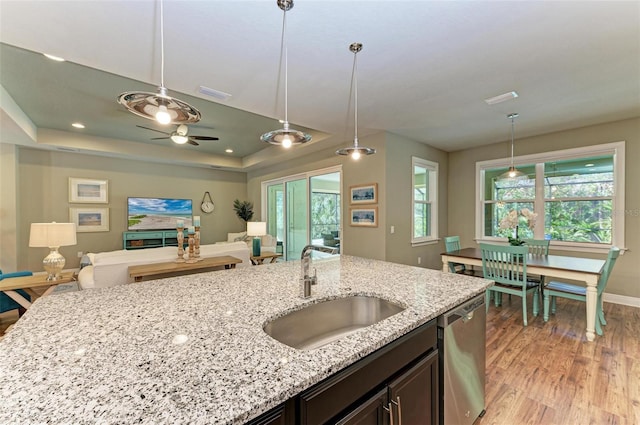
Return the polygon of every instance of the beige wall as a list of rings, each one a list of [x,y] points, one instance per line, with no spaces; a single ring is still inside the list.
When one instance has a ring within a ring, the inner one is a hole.
[[[17,202],[18,198],[17,183],[17,159],[18,151],[16,145],[0,144],[0,270],[7,272],[18,271],[17,240]]]
[[[18,148],[17,176],[18,198],[17,243],[18,269],[42,270],[42,260],[47,253],[47,248],[28,248],[30,222],[69,222],[69,207],[108,207],[110,216],[110,232],[78,233],[76,246],[62,247],[60,251],[67,261],[66,268],[78,267],[77,251],[98,252],[122,249],[122,232],[126,230],[126,200],[130,196],[185,198],[193,200],[194,215],[201,215],[203,244],[226,240],[228,232],[244,231],[244,223],[238,219],[232,208],[233,199],[246,197],[246,177],[244,173],[238,173],[102,157],[63,152]],[[68,177],[109,179],[109,204],[69,204],[68,199]],[[216,207],[212,214],[203,214],[199,208],[205,190],[210,192]],[[5,248],[4,236],[1,256],[10,255],[12,247]]]
[[[640,298],[640,272],[637,265],[640,264],[640,191],[638,187],[640,183],[640,139],[640,118],[632,119],[549,134],[529,138],[515,139],[515,156],[621,141],[626,141],[626,166],[625,221],[625,235],[627,251],[618,259],[605,292],[619,295]],[[462,246],[470,246],[475,243],[474,215],[475,206],[475,162],[504,157],[509,153],[508,142],[504,142],[479,148],[449,153],[449,190],[450,196],[448,202],[448,233],[460,235]],[[603,255],[579,253],[574,254],[602,258]]]
[[[372,147],[378,150],[376,155],[361,158],[358,162],[346,157],[335,155],[335,148],[328,149],[293,160],[277,166],[249,173],[247,179],[249,199],[255,203],[256,211],[260,212],[261,192],[261,182],[287,176],[334,166],[342,165],[342,188],[343,198],[342,216],[343,224],[341,250],[344,254],[359,256],[367,258],[385,259],[385,237],[384,230],[386,221],[384,207],[384,202],[379,202],[379,224],[377,228],[352,227],[348,225],[349,210],[348,195],[350,186],[369,183],[378,183],[378,198],[383,200],[386,192],[385,183],[385,137],[383,132],[358,140],[362,146]],[[350,143],[345,142],[345,146]]]
[[[447,205],[448,193],[447,189],[448,161],[448,154],[419,142],[415,142],[393,134],[387,134],[386,173],[386,180],[387,194],[384,202],[387,220],[386,237],[386,259],[393,262],[411,265],[418,265],[418,257],[422,258],[419,266],[437,269],[441,269],[440,255],[444,250],[444,244],[440,242],[412,247],[411,242],[412,170],[412,156],[439,163],[438,206],[438,234],[440,238],[447,236]],[[390,234],[390,228],[393,224],[395,233]]]
[[[335,155],[335,149],[328,149],[262,172],[250,173],[248,179],[248,194],[259,210],[261,182],[281,177],[342,164],[343,216],[342,247],[345,254],[390,261],[412,265],[418,265],[418,257],[421,257],[421,266],[441,269],[440,255],[444,248],[440,243],[412,247],[411,242],[411,157],[416,156],[439,163],[440,168],[439,233],[442,237],[447,231],[447,153],[428,146],[393,134],[381,132],[359,139],[361,145],[378,149],[376,154],[354,161],[349,158]],[[376,182],[378,186],[378,228],[355,227],[349,226],[349,190],[351,186]],[[390,225],[395,227],[395,234],[390,234]]]
[[[346,254],[416,265],[418,256],[423,260],[420,266],[441,269],[439,254],[444,250],[442,243],[412,247],[410,243],[410,190],[411,174],[411,155],[440,163],[439,201],[439,237],[458,234],[464,247],[474,245],[475,177],[475,162],[504,157],[508,154],[508,141],[448,154],[420,143],[387,133],[378,133],[361,139],[360,144],[378,149],[378,154],[356,161],[335,155],[331,148],[264,169],[245,174],[51,151],[0,145],[0,219],[0,255],[2,268],[41,270],[41,260],[46,254],[45,248],[28,248],[29,223],[43,221],[68,221],[68,208],[82,204],[68,204],[68,177],[109,179],[110,233],[78,233],[78,246],[61,248],[69,268],[78,266],[77,251],[102,251],[122,248],[121,235],[125,229],[126,196],[184,197],[193,199],[196,213],[205,190],[211,193],[217,209],[210,215],[202,214],[203,242],[208,243],[226,239],[226,232],[244,231],[244,223],[235,216],[231,205],[235,198],[254,201],[257,220],[261,217],[261,182],[298,173],[341,165],[343,172],[343,250]],[[609,293],[640,298],[640,275],[633,263],[640,263],[640,167],[634,166],[640,162],[640,118],[516,140],[516,155],[521,155],[626,140],[626,252],[618,261],[607,289]],[[347,193],[352,185],[377,182],[379,193],[379,226],[375,228],[360,228],[348,226],[349,209]],[[390,225],[395,226],[395,234],[390,234]]]

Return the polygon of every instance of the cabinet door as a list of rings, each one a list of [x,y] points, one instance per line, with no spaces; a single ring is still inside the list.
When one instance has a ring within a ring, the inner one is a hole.
[[[337,425],[380,425],[389,423],[388,419],[389,413],[383,409],[387,402],[387,389],[385,388],[359,406],[338,422]]]
[[[400,423],[404,425],[436,425],[438,421],[438,359],[436,350],[402,375],[389,384],[389,400],[398,404],[393,406],[394,413],[397,412],[394,423]]]
[[[250,421],[249,421],[247,425],[287,425],[286,414],[286,410],[285,406],[280,406]]]

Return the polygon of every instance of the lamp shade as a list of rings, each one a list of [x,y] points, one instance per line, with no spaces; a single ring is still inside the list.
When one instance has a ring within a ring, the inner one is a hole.
[[[31,247],[55,247],[75,245],[77,243],[76,234],[76,227],[75,223],[59,223],[54,222],[50,223],[32,223],[31,225],[29,245]]]
[[[250,236],[261,236],[266,235],[267,231],[266,230],[266,222],[247,222],[247,235]]]

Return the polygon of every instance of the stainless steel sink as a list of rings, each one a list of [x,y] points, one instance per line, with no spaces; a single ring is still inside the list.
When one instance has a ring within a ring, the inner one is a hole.
[[[404,307],[380,298],[367,296],[352,296],[343,298],[335,299],[313,304],[268,322],[264,327],[264,331],[269,335],[280,342],[296,349],[305,350],[317,348],[385,319],[404,310]]]

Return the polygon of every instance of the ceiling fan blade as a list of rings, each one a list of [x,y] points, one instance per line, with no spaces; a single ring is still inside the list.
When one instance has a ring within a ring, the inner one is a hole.
[[[189,139],[187,143],[195,146],[199,146],[199,143],[196,142],[190,139]]]
[[[212,141],[219,140],[219,138],[218,137],[202,136],[189,136],[191,139],[205,141]]]
[[[170,139],[170,137],[159,137],[155,138],[151,138],[150,140],[163,140]]]
[[[137,127],[145,129],[162,133],[168,135],[172,134],[164,131],[163,131],[148,127],[140,126],[142,125],[136,125]]]

